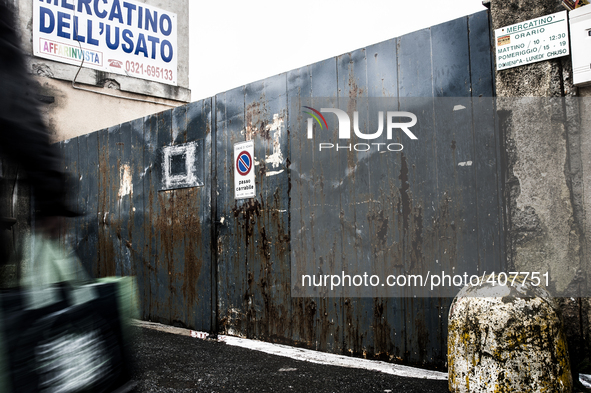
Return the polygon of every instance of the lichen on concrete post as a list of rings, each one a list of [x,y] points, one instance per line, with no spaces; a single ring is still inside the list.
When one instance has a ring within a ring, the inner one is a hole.
[[[450,391],[459,393],[470,392],[572,392],[572,380],[567,345],[557,305],[544,288],[531,286],[528,282],[522,285],[518,277],[514,286],[502,286],[490,284],[485,277],[483,286],[466,287],[456,296],[450,308],[448,342],[448,370]]]

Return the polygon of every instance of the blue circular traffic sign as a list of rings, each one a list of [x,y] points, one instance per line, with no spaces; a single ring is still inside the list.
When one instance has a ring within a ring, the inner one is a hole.
[[[252,159],[248,151],[242,151],[238,156],[236,163],[236,168],[239,174],[243,176],[245,176],[249,173],[252,168]]]

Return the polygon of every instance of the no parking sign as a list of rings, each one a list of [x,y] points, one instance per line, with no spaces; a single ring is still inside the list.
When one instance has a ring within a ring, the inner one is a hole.
[[[254,198],[256,193],[255,184],[254,157],[254,141],[247,141],[234,144],[234,172],[235,194],[235,199]]]

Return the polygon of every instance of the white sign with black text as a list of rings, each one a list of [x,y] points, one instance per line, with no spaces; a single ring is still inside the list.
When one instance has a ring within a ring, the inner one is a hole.
[[[33,52],[35,56],[60,62],[108,72],[177,86],[177,14],[136,0],[78,0],[44,1],[34,0],[33,5]]]
[[[567,11],[557,13],[511,25],[495,30],[495,54],[497,66],[497,71],[568,55],[569,51],[568,20]]]
[[[234,144],[234,173],[235,195],[235,199],[253,198],[256,194],[254,160],[254,140]]]

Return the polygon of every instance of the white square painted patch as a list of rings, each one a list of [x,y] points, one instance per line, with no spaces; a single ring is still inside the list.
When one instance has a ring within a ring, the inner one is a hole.
[[[201,177],[198,165],[200,160],[199,147],[198,142],[190,142],[181,145],[167,146],[162,148],[162,177],[161,190],[168,190],[181,188],[196,187],[203,186],[202,175]]]

